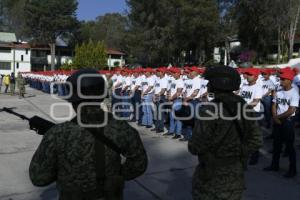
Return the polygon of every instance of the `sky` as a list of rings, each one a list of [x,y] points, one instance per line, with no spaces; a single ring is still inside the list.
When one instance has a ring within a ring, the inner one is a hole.
[[[77,16],[79,20],[93,20],[97,17],[101,15],[105,15],[107,13],[118,12],[123,14],[126,9],[126,4],[125,0],[78,0],[78,5]]]

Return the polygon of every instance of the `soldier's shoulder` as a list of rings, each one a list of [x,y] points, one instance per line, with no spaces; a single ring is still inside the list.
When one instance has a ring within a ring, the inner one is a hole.
[[[121,120],[116,119],[113,114],[109,113],[108,116],[108,122],[106,127],[105,128],[106,131],[112,132],[116,134],[117,135],[121,134],[124,135],[124,134],[128,135],[137,134],[138,132],[132,126],[131,127],[127,121]]]
[[[89,132],[85,130],[85,129],[81,127],[77,124],[73,122],[67,121],[69,122],[65,122],[57,124],[47,131],[46,135],[51,135],[54,137],[69,137],[67,138],[74,137],[80,137],[84,134],[87,134],[87,136]]]

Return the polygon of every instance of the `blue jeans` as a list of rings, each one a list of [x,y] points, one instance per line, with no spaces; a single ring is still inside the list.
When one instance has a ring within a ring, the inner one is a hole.
[[[142,124],[146,126],[152,126],[153,124],[153,120],[152,105],[150,104],[153,104],[153,94],[149,94],[145,95],[142,101],[143,101],[142,105],[143,115],[142,120]]]
[[[173,103],[172,110],[174,112],[170,112],[170,122],[169,133],[175,133],[177,135],[181,135],[182,131],[182,122],[180,120],[176,119],[175,120],[174,111],[176,111],[180,109],[182,104],[182,100],[180,99],[176,99],[176,101],[175,99]]]
[[[185,139],[186,139],[190,140],[192,136],[193,127],[191,126],[190,126],[186,125],[188,126],[183,126],[182,131],[183,136],[184,134]],[[193,109],[193,114],[192,112],[193,118],[194,121],[196,117],[196,107],[200,102],[197,100],[193,100],[189,102],[191,109]]]

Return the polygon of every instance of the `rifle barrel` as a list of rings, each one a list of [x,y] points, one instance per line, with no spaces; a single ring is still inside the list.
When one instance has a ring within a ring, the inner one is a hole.
[[[14,115],[24,120],[30,121],[29,120],[31,119],[25,116],[20,114],[13,111],[9,108],[4,107],[2,110],[1,108],[1,110]]]

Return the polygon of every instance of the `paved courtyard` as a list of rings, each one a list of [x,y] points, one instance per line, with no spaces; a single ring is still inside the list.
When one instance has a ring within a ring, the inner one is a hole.
[[[191,200],[191,180],[194,169],[197,164],[197,158],[188,153],[187,144],[157,135],[144,128],[139,128],[132,124],[139,131],[149,156],[149,165],[145,174],[135,180],[126,183],[125,194],[125,200],[153,200],[157,199],[168,200]],[[31,183],[28,176],[28,167],[32,156],[42,137],[30,130],[27,122],[7,113],[0,112],[0,200],[53,200],[57,199],[57,195],[55,185],[43,188],[34,187]],[[262,171],[262,168],[270,163],[271,156],[268,152],[271,148],[271,141],[266,141],[263,149],[261,150],[262,156],[258,165],[253,167],[251,166],[246,173],[247,185],[247,189],[244,195],[244,200],[300,200],[300,175],[292,180],[284,179],[282,176],[287,168],[288,162],[286,157],[282,159],[281,171],[278,173],[267,173]],[[65,103],[61,100],[55,99],[48,95],[32,89],[27,88],[27,99],[20,99],[16,96],[11,96],[0,94],[0,107],[15,107],[15,111],[30,117],[37,115],[57,123],[50,116],[50,108],[53,103]],[[60,117],[67,117],[68,109],[64,107],[60,107],[54,110],[55,116]],[[299,147],[297,147],[298,162],[300,157]],[[267,134],[267,130],[263,130],[264,134]],[[300,144],[300,142],[297,138],[297,144]],[[299,163],[298,170],[300,172]]]

